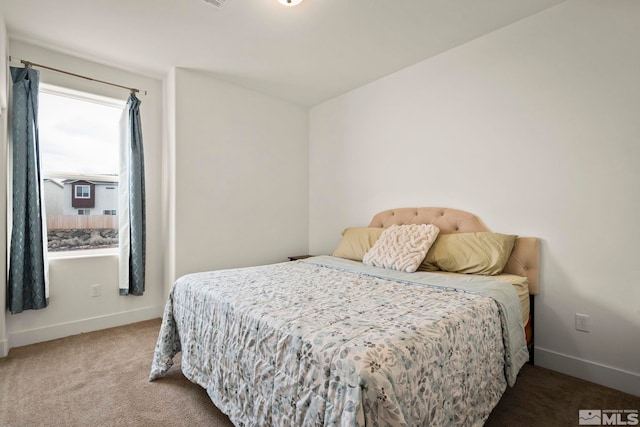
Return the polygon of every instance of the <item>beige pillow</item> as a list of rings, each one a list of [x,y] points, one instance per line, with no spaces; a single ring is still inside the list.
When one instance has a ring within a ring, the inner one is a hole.
[[[371,249],[382,233],[384,228],[356,227],[346,228],[342,234],[342,238],[332,255],[334,256],[353,260],[362,261],[364,254]]]
[[[429,249],[438,236],[439,230],[437,227],[431,224],[413,224],[409,225],[393,225],[383,231],[380,237],[370,250],[363,256],[363,263],[369,265],[402,271],[409,272],[415,272],[422,261],[425,257]]]
[[[508,260],[516,240],[517,236],[488,232],[477,232],[475,233],[468,233],[446,234],[440,235],[429,251],[420,267],[420,271],[432,271],[436,269],[453,272],[472,274],[497,275],[501,273]]]
[[[418,271],[423,271],[427,272],[440,271],[440,269],[435,261],[434,252],[435,245],[438,243],[438,238],[431,247],[426,256],[418,268]],[[439,236],[442,237],[442,235]]]

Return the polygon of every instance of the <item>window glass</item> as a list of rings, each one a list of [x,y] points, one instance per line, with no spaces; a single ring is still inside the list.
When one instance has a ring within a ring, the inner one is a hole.
[[[86,198],[86,199],[90,198],[90,186],[84,185],[77,185],[76,188],[76,198]]]
[[[48,85],[41,84],[39,96],[39,132],[41,163],[44,179],[45,208],[48,233],[48,247],[51,252],[62,251],[118,247],[118,222],[117,218],[119,155],[119,123],[125,101],[111,99]]]

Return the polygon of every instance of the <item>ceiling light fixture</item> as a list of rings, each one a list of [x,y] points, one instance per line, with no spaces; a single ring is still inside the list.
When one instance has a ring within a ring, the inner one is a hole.
[[[286,6],[295,6],[302,2],[302,0],[278,0],[279,2],[280,3]]]
[[[218,8],[220,8],[224,5],[227,0],[204,0],[205,2],[210,4]]]

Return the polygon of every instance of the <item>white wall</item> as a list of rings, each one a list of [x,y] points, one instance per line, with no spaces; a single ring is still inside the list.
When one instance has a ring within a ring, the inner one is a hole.
[[[176,99],[167,124],[171,133],[168,150],[173,152],[167,169],[173,173],[172,181],[168,186],[172,191],[174,233],[168,241],[175,241],[173,263],[175,276],[191,272],[287,261],[287,256],[308,252],[308,109],[223,82],[191,70],[177,69],[172,72],[166,85],[171,92],[168,97]]]
[[[640,265],[638,259],[640,192],[640,42],[640,1],[572,0],[317,106],[310,112],[310,253],[332,252],[344,227],[367,224],[374,213],[387,208],[414,206],[443,206],[476,212],[492,230],[542,238],[542,290],[536,300],[536,364],[640,395]],[[574,327],[575,312],[590,315],[591,333],[577,332]]]
[[[147,256],[146,289],[144,296],[118,296],[118,255],[70,257],[50,259],[50,304],[46,309],[5,315],[10,347],[17,346],[87,331],[110,327],[161,316],[164,299],[164,280],[162,268],[162,253],[164,244],[161,238],[161,186],[162,102],[163,98],[161,81],[119,69],[70,56],[11,39],[9,49],[12,56],[99,79],[146,90],[148,94],[138,94],[141,101],[141,115],[145,152],[147,211]],[[41,82],[125,100],[129,96],[128,91],[41,69]],[[101,297],[91,297],[92,284],[102,284]],[[2,185],[0,200],[4,200],[6,186]]]
[[[6,189],[7,168],[6,157],[7,152],[6,135],[7,123],[6,94],[9,78],[6,71],[6,54],[8,43],[8,39],[4,19],[4,17],[0,11],[0,172],[0,189]],[[7,233],[6,226],[6,190],[0,190],[0,277],[3,281],[7,277],[6,264]],[[8,352],[8,342],[6,330],[6,323],[4,314],[6,311],[6,292],[2,291],[0,295],[0,323],[0,357],[6,356]]]
[[[6,83],[9,79],[8,72],[8,68],[6,63],[8,46],[8,36],[2,12],[0,12],[0,112],[7,107],[7,99],[8,87]]]
[[[172,283],[176,280],[175,259],[175,231],[176,227],[175,218],[175,165],[176,139],[176,97],[175,93],[176,77],[176,71],[173,67],[166,76],[163,82],[163,111],[162,174],[162,226],[161,231],[165,249],[163,256],[163,272],[165,279],[165,296],[168,296]]]

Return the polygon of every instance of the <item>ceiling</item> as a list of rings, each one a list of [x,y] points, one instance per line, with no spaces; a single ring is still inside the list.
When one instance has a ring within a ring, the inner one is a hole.
[[[172,66],[201,70],[219,79],[305,106],[312,106],[529,16],[566,0],[305,0],[297,7],[284,7],[275,0],[226,0],[220,9],[201,0],[1,0],[0,9],[5,18],[10,39],[22,40],[86,58],[162,78]]]

